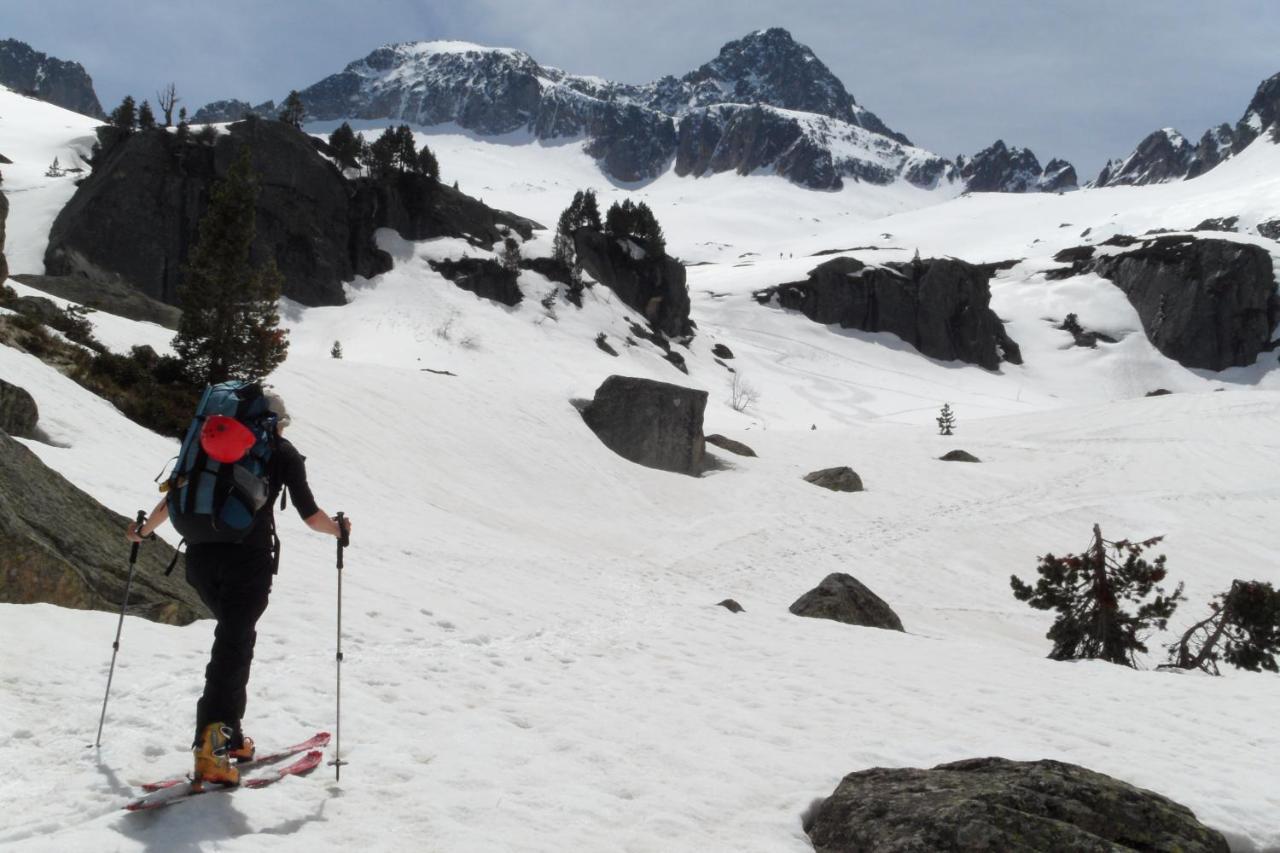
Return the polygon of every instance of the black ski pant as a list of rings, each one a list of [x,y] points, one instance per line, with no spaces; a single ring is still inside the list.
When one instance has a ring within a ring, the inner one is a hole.
[[[271,550],[247,545],[218,543],[189,546],[186,557],[186,578],[217,620],[209,662],[206,668],[204,691],[197,705],[195,745],[199,745],[200,734],[209,723],[222,722],[232,728],[231,747],[238,748],[242,742],[241,720],[245,713],[248,683],[256,639],[256,624],[266,609],[273,579],[273,556]]]

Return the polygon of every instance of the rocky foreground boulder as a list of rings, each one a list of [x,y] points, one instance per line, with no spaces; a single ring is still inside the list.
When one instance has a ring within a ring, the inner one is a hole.
[[[940,765],[929,770],[876,768],[846,775],[833,794],[807,815],[803,826],[818,853],[956,853],[972,851],[1000,851],[1004,853],[1038,853],[1045,850],[1114,853],[1121,851],[1177,851],[1181,853],[1227,853],[1229,847],[1221,834],[1201,824],[1191,810],[1160,795],[1079,766],[1055,761],[1018,762],[1000,758],[978,758]]]
[[[1186,235],[1167,235],[1146,239],[1118,236],[1107,242],[1127,251],[1103,254],[1088,246],[1065,250],[1054,258],[1072,266],[1055,272],[1056,278],[1090,271],[1110,280],[1121,289],[1137,311],[1147,337],[1161,353],[1186,367],[1220,371],[1229,367],[1251,365],[1268,346],[1280,312],[1271,256],[1259,246],[1217,238],[1201,239]]]
[[[838,466],[810,472],[803,477],[805,481],[829,490],[843,492],[858,492],[864,489],[863,483],[859,475],[848,466]]]
[[[607,378],[597,390],[593,399],[581,408],[584,421],[607,447],[630,461],[653,468],[696,476],[702,474],[705,455],[705,440],[703,434],[703,416],[708,395],[706,391],[646,379],[614,375]]]
[[[119,612],[129,571],[129,546],[122,534],[129,519],[110,511],[40,461],[31,451],[5,434],[0,434],[0,601],[11,603],[50,603],[65,607]],[[168,578],[163,573],[175,551],[158,539],[141,546],[127,612],[158,622],[182,625],[210,615],[183,579],[181,566]]]
[[[99,131],[103,149],[92,172],[54,221],[45,258],[46,272],[53,276],[80,276],[95,282],[122,283],[166,304],[177,305],[182,268],[198,237],[198,225],[208,205],[212,184],[225,175],[243,147],[248,146],[260,190],[255,208],[256,237],[250,253],[255,264],[273,259],[284,276],[283,294],[308,306],[343,304],[343,283],[357,275],[371,277],[391,268],[391,258],[375,245],[374,234],[380,227],[392,228],[409,240],[459,236],[487,249],[509,231],[531,237],[533,222],[491,209],[454,189],[420,175],[395,174],[385,178],[348,180],[317,149],[317,141],[284,123],[253,118],[232,125],[211,144],[196,137],[181,138],[160,129],[123,135],[107,127]]]
[[[942,360],[960,360],[992,370],[998,369],[1001,360],[1022,363],[1018,347],[1008,336],[999,317],[990,309],[989,271],[956,259],[934,259],[870,266],[852,257],[837,257],[810,270],[808,281],[786,283],[758,291],[753,295],[761,303],[799,311],[816,322],[864,331],[893,333],[925,355]]]
[[[805,617],[829,619],[853,625],[900,631],[904,631],[902,621],[886,602],[855,578],[845,573],[834,573],[829,575],[816,587],[803,595],[788,608],[792,614]]]
[[[38,407],[31,395],[23,388],[0,379],[0,431],[11,436],[27,438],[35,438],[38,419]]]

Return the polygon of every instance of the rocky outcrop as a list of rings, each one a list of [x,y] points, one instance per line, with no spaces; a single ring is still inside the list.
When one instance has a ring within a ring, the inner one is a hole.
[[[1094,186],[1141,185],[1163,182],[1186,177],[1196,150],[1181,133],[1171,128],[1164,128],[1148,135],[1127,158],[1119,161],[1109,161],[1094,182]]]
[[[269,100],[256,106],[240,100],[232,99],[212,102],[198,109],[190,119],[191,124],[208,124],[237,122],[253,116],[264,118],[275,118],[277,111],[274,101]]]
[[[1047,168],[1042,168],[1034,153],[1027,149],[1015,147],[1010,148],[1001,140],[997,140],[993,145],[967,159],[961,157],[957,164],[969,192],[999,192],[1018,193],[1048,191],[1063,191],[1076,188],[1076,172],[1069,162],[1058,159],[1051,160]]]
[[[11,436],[26,438],[37,438],[36,428],[39,416],[36,402],[25,389],[0,379],[0,431]]]
[[[708,392],[645,379],[613,375],[607,378],[597,390],[592,401],[582,407],[582,416],[588,426],[607,447],[630,461],[653,468],[696,476],[703,472],[705,445],[702,427]]]
[[[176,331],[182,312],[177,308],[146,296],[118,279],[92,279],[81,276],[55,276],[20,274],[13,278],[26,285],[49,294],[98,310],[140,321],[151,322]]]
[[[8,276],[7,260],[4,253],[5,235],[5,224],[9,208],[7,196],[0,190],[0,287]]]
[[[803,477],[805,481],[833,491],[848,492],[858,492],[864,489],[862,481],[858,474],[846,465],[813,471]]]
[[[1258,234],[1269,239],[1280,241],[1280,218],[1272,220],[1258,223],[1256,230]]]
[[[827,576],[820,585],[802,596],[788,608],[792,614],[805,617],[829,619],[854,625],[900,631],[904,631],[901,620],[887,603],[855,578],[845,573],[834,573]]]
[[[0,40],[0,84],[21,93],[30,95],[72,111],[97,118],[106,118],[94,90],[92,80],[80,63],[60,60],[35,50],[26,43],[12,39]]]
[[[672,338],[684,337],[692,333],[693,328],[689,318],[690,300],[686,282],[686,271],[679,262],[663,253],[649,253],[643,239],[632,236],[616,236],[584,227],[576,231],[574,237],[576,256],[584,271],[597,281],[610,289],[627,305],[642,314],[655,329]]]
[[[1270,254],[1256,246],[1224,240],[1176,236],[1154,238],[1129,251],[1097,257],[1086,268],[1112,281],[1122,290],[1137,311],[1147,337],[1161,353],[1187,367],[1214,370],[1251,365],[1268,346],[1280,312]]]
[[[49,603],[71,608],[120,611],[129,570],[129,546],[123,535],[128,519],[105,508],[41,462],[31,451],[6,435],[0,434],[0,601],[12,603]],[[181,625],[209,615],[179,571],[166,578],[163,573],[174,549],[159,540],[141,545],[127,612],[155,621]]]
[[[284,277],[283,294],[306,305],[334,305],[344,303],[342,284],[357,275],[369,277],[390,269],[391,258],[375,246],[374,233],[389,226],[411,241],[438,236],[465,237],[488,249],[508,228],[530,237],[533,223],[489,208],[451,188],[419,175],[397,174],[387,178],[346,181],[336,167],[318,153],[310,137],[281,122],[251,119],[233,125],[211,145],[158,130],[117,137],[108,131],[103,134],[109,144],[54,223],[45,258],[46,272],[56,276],[80,276],[109,287],[123,284],[164,303],[176,305],[183,266],[198,237],[198,224],[208,205],[212,184],[224,176],[242,148],[248,145],[260,190],[255,208],[256,236],[250,253],[254,264],[274,260]]]
[[[966,462],[969,463],[978,463],[982,462],[979,458],[961,449],[957,449],[949,452],[940,458],[941,461]]]
[[[720,448],[740,456],[747,457],[756,457],[757,455],[754,450],[747,445],[719,434],[713,434],[705,437],[706,443]]]
[[[455,260],[429,261],[431,267],[460,288],[508,306],[515,306],[524,298],[517,284],[517,275],[492,259],[469,257]]]
[[[1191,810],[1160,795],[1076,765],[1053,761],[1018,762],[1000,758],[977,758],[940,765],[929,770],[876,768],[846,775],[831,796],[805,817],[804,828],[818,853],[843,853],[872,850],[899,853],[959,853],[963,851],[1179,851],[1183,853],[1227,853],[1229,847],[1222,835],[1199,822]]]
[[[1016,346],[1008,337],[1000,320],[990,308],[989,274],[980,268],[956,259],[935,259],[870,266],[854,258],[840,257],[827,261],[810,271],[808,281],[781,284],[755,293],[757,301],[799,311],[816,322],[871,332],[891,332],[927,356],[943,360],[961,360],[995,371],[1003,359],[1020,364]]]

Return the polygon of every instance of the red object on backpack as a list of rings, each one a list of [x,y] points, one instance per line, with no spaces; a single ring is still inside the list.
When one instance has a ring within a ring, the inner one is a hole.
[[[201,430],[200,445],[208,456],[221,463],[234,463],[241,459],[253,446],[257,440],[253,432],[243,424],[233,418],[221,415],[213,415],[206,420]]]

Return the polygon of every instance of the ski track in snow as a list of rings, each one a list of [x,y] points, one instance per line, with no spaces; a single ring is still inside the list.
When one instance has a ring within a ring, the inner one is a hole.
[[[0,604],[1,849],[23,850],[809,851],[799,815],[849,772],[875,766],[924,766],[982,755],[1073,761],[1174,798],[1245,851],[1280,850],[1279,678],[1231,671],[1221,679],[1045,660],[1049,617],[1012,599],[1008,575],[1032,576],[1038,554],[1082,549],[1096,520],[1108,536],[1164,536],[1172,580],[1186,581],[1187,599],[1148,660],[1237,576],[1278,581],[1271,523],[1280,507],[1280,389],[1273,355],[1221,375],[1185,370],[1154,352],[1118,290],[1098,278],[1045,282],[1039,272],[1087,226],[1105,235],[1280,207],[1279,148],[1255,148],[1192,183],[1040,197],[933,198],[913,188],[854,187],[842,193],[809,193],[767,177],[662,178],[634,192],[655,208],[677,253],[711,264],[688,268],[698,335],[684,351],[692,375],[677,374],[649,344],[625,345],[633,312],[596,286],[582,308],[539,305],[553,285],[535,273],[521,275],[526,301],[509,310],[464,293],[428,269],[427,259],[481,252],[458,240],[412,244],[381,234],[397,268],[374,281],[353,281],[344,308],[283,307],[293,335],[289,361],[277,374],[321,506],[350,513],[356,525],[344,580],[343,781],[328,768],[263,789],[202,798],[148,815],[120,812],[140,783],[182,772],[212,624],[175,628],[127,618],[101,750],[86,749],[95,732],[117,615]],[[923,358],[894,337],[836,330],[752,300],[753,289],[801,278],[822,259],[772,256],[879,242],[903,249],[858,254],[867,262],[951,253],[976,261],[1027,258],[993,281],[993,304],[1027,359],[998,373]],[[334,726],[334,546],[281,512],[285,550],[271,605],[261,623],[246,728],[268,748]],[[26,442],[47,464],[126,516],[156,499],[147,482],[176,445],[125,420],[110,406],[36,360],[0,346],[0,376],[31,391],[52,444]],[[726,467],[696,479],[635,467],[601,446],[571,407],[613,372],[672,381],[709,391],[706,428],[749,443],[761,456],[749,460],[711,449]],[[449,179],[490,203],[551,223],[577,187],[597,186],[603,206],[624,193],[601,177],[579,146],[501,146],[438,131],[427,135]],[[850,572],[891,602],[907,635],[790,616],[788,605],[832,571]],[[0,92],[0,150],[43,165],[87,131],[61,111]],[[63,186],[5,167],[14,271],[36,271]],[[1071,311],[1089,327],[1129,331],[1119,344],[1080,351],[1045,320]],[[108,346],[165,345],[167,331],[105,315],[92,317]],[[709,353],[718,341],[734,349],[733,367],[761,392],[757,406],[739,413],[727,406],[729,374]],[[864,494],[833,494],[800,480],[809,470],[848,463],[868,484]],[[957,436],[939,438],[932,420],[945,400],[958,411]],[[18,148],[11,114],[45,129]],[[980,466],[936,461],[957,446],[982,458]],[[549,254],[550,234],[541,231],[525,254]],[[593,345],[602,330],[621,355],[611,359]],[[736,615],[714,605],[727,596],[746,607]],[[19,180],[46,201],[20,202]],[[1185,393],[1146,400],[1155,386]]]

